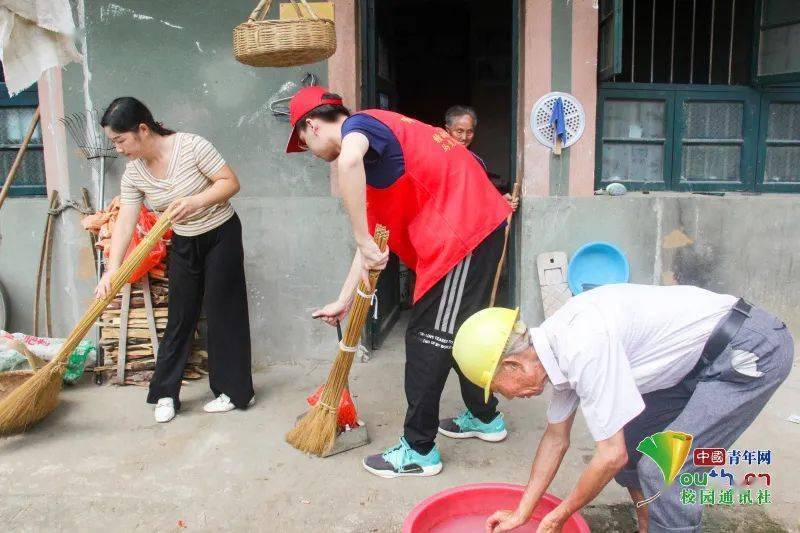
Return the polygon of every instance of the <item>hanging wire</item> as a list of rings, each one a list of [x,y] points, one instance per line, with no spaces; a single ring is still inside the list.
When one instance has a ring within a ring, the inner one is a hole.
[[[635,82],[635,63],[636,41],[636,28],[637,24],[636,17],[636,4],[635,0],[634,0],[632,4],[632,28],[631,51],[631,83]]]
[[[735,22],[736,4],[736,0],[732,0],[731,20],[730,27],[729,57],[728,68],[728,85],[732,85],[732,58],[733,54],[734,34]]]
[[[675,38],[676,16],[676,6],[677,0],[673,0],[672,21],[671,45],[670,68],[670,75],[669,79],[670,83],[673,83],[674,77],[674,68],[675,46]]]
[[[300,87],[294,82],[289,82],[283,86],[268,100],[268,106],[274,117],[288,121],[289,113],[289,102],[294,95],[300,88],[318,85],[318,81],[317,76],[312,73],[307,73],[300,82]]]
[[[712,83],[713,62],[714,40],[715,11],[716,0],[712,0],[711,7],[710,35],[709,63],[708,85]]]
[[[656,8],[656,4],[657,0],[653,0],[652,16],[651,29],[651,43],[650,66],[650,83],[654,83],[654,50],[655,36]]]
[[[695,35],[696,11],[696,0],[693,0],[692,7],[692,23],[691,40],[690,63],[690,70],[689,83],[693,84],[694,64]]]

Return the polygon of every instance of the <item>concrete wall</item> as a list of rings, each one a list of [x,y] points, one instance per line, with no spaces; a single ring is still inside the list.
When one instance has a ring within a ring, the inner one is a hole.
[[[75,0],[78,23],[83,29],[86,65],[70,65],[61,76],[50,76],[42,105],[68,113],[103,107],[116,96],[133,95],[143,99],[168,126],[205,135],[217,146],[241,178],[243,189],[233,202],[244,224],[255,364],[306,358],[329,357],[333,333],[310,319],[310,310],[336,296],[353,250],[347,221],[338,199],[332,196],[328,166],[308,156],[287,157],[282,153],[289,125],[275,120],[265,107],[266,99],[286,81],[297,81],[306,70],[316,73],[324,84],[328,76],[354,98],[357,67],[354,42],[344,38],[356,30],[353,0],[336,3],[341,51],[330,63],[290,69],[255,69],[238,64],[232,57],[230,29],[245,18],[254,3],[242,0],[221,3],[210,1],[160,3],[143,0],[120,0],[116,3]],[[542,318],[535,259],[542,251],[563,250],[570,254],[589,240],[609,240],[624,248],[632,265],[632,281],[642,283],[691,283],[720,291],[745,295],[780,314],[797,329],[800,317],[793,300],[798,288],[794,266],[798,258],[795,239],[800,203],[793,195],[708,197],[683,194],[630,194],[624,197],[556,197],[565,190],[579,195],[593,179],[591,132],[570,150],[568,173],[551,174],[553,155],[530,139],[528,127],[520,138],[520,158],[525,175],[525,196],[518,220],[517,246],[518,288],[525,317],[534,324]],[[597,15],[592,1],[526,0],[521,70],[520,125],[525,126],[532,102],[568,77],[574,92],[587,90],[586,80],[576,85],[581,64],[594,73],[593,45],[581,44],[573,31],[568,66],[554,59],[551,27],[562,18],[592,34]],[[0,277],[12,300],[12,329],[30,332],[34,277],[47,201],[11,198],[0,215]],[[73,210],[60,218],[55,238],[53,288],[55,334],[66,335],[89,303],[94,282],[88,241]],[[58,112],[50,112],[42,127],[54,139],[48,159],[48,186],[71,198],[80,198],[80,187],[96,188],[99,168],[78,157],[54,119]],[[122,159],[109,164],[108,199],[117,193]]]
[[[255,365],[273,361],[333,356],[331,329],[310,319],[310,310],[336,297],[353,254],[349,226],[338,199],[330,195],[329,166],[307,155],[287,156],[283,153],[289,130],[288,123],[276,120],[266,106],[268,98],[288,81],[298,82],[305,72],[313,72],[325,84],[326,63],[284,69],[252,68],[234,61],[230,31],[247,17],[256,3],[249,0],[174,2],[73,0],[77,23],[81,27],[86,65],[69,65],[55,82],[58,102],[47,104],[70,114],[92,108],[103,109],[115,96],[137,96],[149,106],[157,119],[174,129],[199,133],[213,142],[239,176],[243,188],[233,202],[243,222]],[[1,231],[5,237],[0,262],[3,283],[11,294],[15,328],[29,332],[34,274],[47,200],[10,199],[4,208]],[[89,303],[94,282],[87,236],[80,228],[74,211],[66,213],[56,235],[54,284],[55,334],[67,335]],[[96,191],[99,167],[80,158],[55,121],[44,126],[60,134],[69,163],[49,166],[47,185],[72,198],[80,198],[80,186]],[[109,162],[105,201],[119,193],[119,178],[126,162],[121,158]],[[37,249],[13,260],[6,251],[20,248],[23,243]],[[270,16],[277,17],[277,1]]]
[[[800,290],[800,250],[797,246],[798,221],[800,217],[800,199],[791,195],[746,196],[730,194],[723,197],[663,193],[656,195],[630,194],[623,197],[555,198],[526,199],[525,212],[521,226],[520,290],[523,316],[532,324],[538,324],[543,317],[535,259],[540,252],[563,251],[570,257],[581,245],[594,240],[610,241],[624,250],[631,266],[631,282],[647,284],[692,284],[715,291],[743,296],[777,314],[796,332],[800,330],[800,308],[797,304],[797,295]]]
[[[0,279],[7,296],[6,304],[8,312],[6,330],[30,332],[32,328],[33,301],[35,290],[35,276],[40,254],[41,241],[44,231],[46,212],[48,205],[47,200],[42,198],[11,198],[6,201],[0,214]]]
[[[307,155],[288,156],[283,153],[289,130],[288,123],[276,120],[266,106],[269,97],[288,81],[298,82],[305,72],[312,72],[326,83],[326,64],[279,69],[249,67],[234,61],[230,30],[247,18],[255,3],[248,0],[179,2],[153,2],[145,0],[127,0],[114,3],[85,0],[90,81],[88,91],[93,105],[102,108],[116,96],[133,95],[148,103],[157,119],[175,129],[199,133],[212,141],[236,172],[243,186],[234,203],[244,225],[254,361],[259,362],[326,356],[331,343],[329,330],[310,319],[310,310],[336,296],[352,256],[348,226],[337,199],[331,196],[327,165]],[[118,178],[123,161],[117,160],[108,188],[111,194],[118,190]],[[276,1],[269,16],[276,18],[278,6]]]

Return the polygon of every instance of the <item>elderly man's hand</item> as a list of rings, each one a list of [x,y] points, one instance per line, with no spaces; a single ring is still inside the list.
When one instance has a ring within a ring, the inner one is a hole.
[[[513,530],[525,524],[526,519],[515,512],[510,510],[502,510],[496,512],[488,518],[486,522],[485,533],[499,533]]]
[[[513,211],[516,211],[519,205],[519,198],[514,199],[511,194],[507,193],[503,195],[504,199],[508,202],[511,207]]]
[[[551,512],[544,517],[537,528],[537,533],[557,533],[561,532],[565,522],[561,517]]]

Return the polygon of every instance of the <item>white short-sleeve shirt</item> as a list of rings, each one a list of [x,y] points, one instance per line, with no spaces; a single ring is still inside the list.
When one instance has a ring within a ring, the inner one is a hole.
[[[737,300],[734,296],[718,294],[692,286],[655,286],[620,284],[595,288],[572,298],[538,328],[531,329],[532,344],[554,388],[548,411],[548,420],[553,423],[564,421],[580,405],[590,431],[596,441],[608,439],[645,409],[641,394],[674,386],[694,368],[714,327],[731,309]]]

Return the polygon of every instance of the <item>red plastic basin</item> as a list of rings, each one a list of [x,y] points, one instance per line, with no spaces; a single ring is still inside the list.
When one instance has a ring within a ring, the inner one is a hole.
[[[480,483],[460,486],[445,490],[422,501],[413,509],[404,522],[402,533],[483,533],[486,519],[497,510],[506,509],[515,510],[525,488],[520,485],[501,483]],[[515,530],[520,533],[534,533],[540,520],[560,503],[561,499],[546,493],[540,501],[529,523]],[[562,533],[590,533],[590,528],[580,514],[576,513],[566,522]]]

